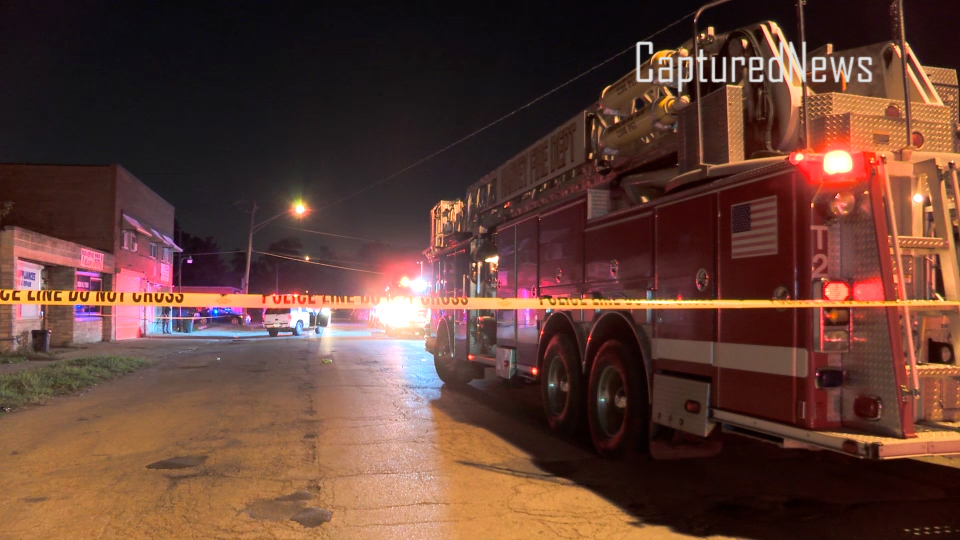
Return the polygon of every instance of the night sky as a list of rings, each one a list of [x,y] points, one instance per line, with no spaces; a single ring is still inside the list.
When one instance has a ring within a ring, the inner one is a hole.
[[[461,197],[467,186],[597,99],[603,88],[633,68],[629,53],[493,128],[434,159],[356,197],[337,202],[509,112],[695,9],[699,2],[565,2],[439,3],[421,6],[317,2],[117,2],[0,0],[0,162],[122,165],[174,205],[183,228],[194,235],[215,237],[224,249],[244,247],[249,219],[233,202],[256,198],[263,218],[274,216],[300,195],[314,211],[299,227],[426,248],[429,232],[428,211],[439,199]],[[839,49],[888,39],[887,0],[853,1],[808,0],[808,43],[811,49],[831,40]],[[960,68],[960,0],[906,0],[907,37],[923,64]],[[736,0],[705,17],[719,32],[767,18],[778,20],[791,40],[797,40],[793,1]],[[357,250],[359,241],[338,241],[286,229],[297,221],[280,219],[255,237],[256,250],[283,236],[300,235],[308,248],[326,244],[338,254]],[[675,47],[690,35],[690,20],[655,41],[661,47]]]

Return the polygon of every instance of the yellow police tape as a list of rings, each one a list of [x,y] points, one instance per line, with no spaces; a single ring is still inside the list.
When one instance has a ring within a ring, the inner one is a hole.
[[[405,305],[419,308],[499,310],[526,309],[655,310],[696,309],[785,309],[837,307],[889,307],[932,308],[936,309],[960,307],[960,302],[928,300],[882,301],[771,300],[679,300],[669,299],[647,300],[636,299],[520,298],[478,298],[438,296],[314,295],[281,295],[142,292],[87,292],[56,290],[18,290],[0,289],[0,305],[24,304],[55,305],[126,306],[163,306],[265,308],[304,307],[308,308],[363,309],[389,305]]]

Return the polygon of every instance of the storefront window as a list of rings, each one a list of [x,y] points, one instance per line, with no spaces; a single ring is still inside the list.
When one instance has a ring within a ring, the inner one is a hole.
[[[21,290],[40,290],[42,282],[41,272],[43,267],[39,265],[18,260],[15,284],[15,288]],[[17,316],[21,319],[35,319],[40,318],[40,306],[35,304],[21,304],[17,306]]]
[[[76,278],[76,290],[79,292],[95,292],[102,291],[102,279],[99,273],[83,272],[78,271]],[[93,316],[101,314],[102,310],[102,306],[80,305],[75,305],[75,312],[77,317],[88,316]]]

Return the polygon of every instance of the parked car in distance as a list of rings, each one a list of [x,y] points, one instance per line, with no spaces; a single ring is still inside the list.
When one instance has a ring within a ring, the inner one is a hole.
[[[330,319],[330,312],[329,308],[316,309],[300,307],[293,307],[289,308],[269,308],[264,311],[262,324],[271,337],[275,337],[281,332],[291,332],[298,337],[305,330],[313,329],[319,335],[323,328],[328,326]]]
[[[213,322],[235,325],[245,325],[251,323],[251,318],[249,314],[245,314],[242,308],[224,307],[215,307],[209,309],[209,316]]]

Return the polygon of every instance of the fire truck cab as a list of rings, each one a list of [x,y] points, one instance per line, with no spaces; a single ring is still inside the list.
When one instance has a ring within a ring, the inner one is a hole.
[[[597,452],[612,457],[643,449],[659,459],[709,455],[720,450],[721,432],[742,434],[789,447],[825,449],[871,459],[960,453],[960,368],[955,355],[960,339],[957,208],[959,144],[957,72],[921,65],[905,42],[886,42],[841,52],[827,45],[809,55],[826,60],[871,58],[873,81],[805,81],[796,58],[782,53],[787,39],[777,23],[765,22],[719,34],[708,28],[677,49],[662,51],[605,89],[596,103],[469,187],[464,199],[440,202],[431,210],[431,245],[425,252],[433,267],[435,297],[538,298],[543,308],[504,310],[433,309],[425,344],[444,383],[458,385],[483,376],[489,366],[502,378],[540,384],[546,422],[561,435],[588,429]],[[757,83],[740,76],[723,84],[700,82],[682,90],[662,80],[639,81],[668,59],[700,55],[712,62],[757,58],[794,76]],[[914,311],[907,306],[758,309],[617,309],[622,299],[695,300],[942,300],[944,305]],[[584,308],[584,299],[601,302],[606,309]]]

